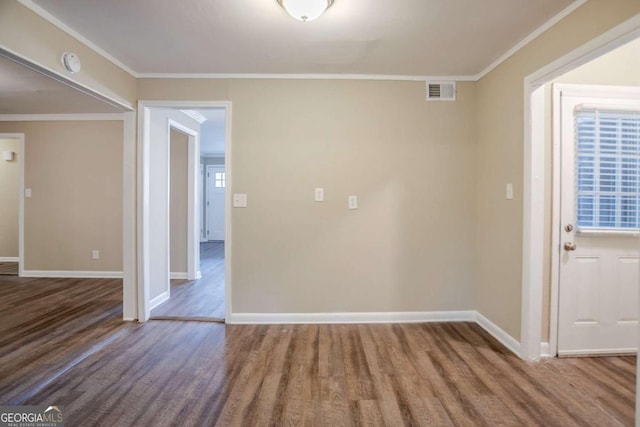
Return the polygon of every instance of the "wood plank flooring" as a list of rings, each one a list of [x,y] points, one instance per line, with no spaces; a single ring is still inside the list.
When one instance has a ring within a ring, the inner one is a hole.
[[[0,275],[12,275],[17,276],[19,272],[19,264],[16,262],[0,262]]]
[[[171,296],[169,300],[151,311],[151,316],[165,316],[203,318],[210,317],[224,318],[225,314],[224,257],[224,242],[207,242],[200,245],[201,260],[200,267],[202,278],[194,281],[180,280],[171,280]]]
[[[131,328],[135,324],[122,322],[122,281],[110,279],[40,279],[0,276],[0,404],[17,404],[55,376],[61,374],[89,354],[118,336],[121,331]]]
[[[294,325],[246,326],[191,322],[156,321],[143,324],[121,322],[121,284],[120,280],[23,279],[4,277],[0,279],[0,403],[64,405],[67,426],[154,426],[315,425],[338,426],[402,425],[471,426],[632,426],[634,421],[635,357],[553,359],[535,363],[523,362],[473,323],[372,325]]]

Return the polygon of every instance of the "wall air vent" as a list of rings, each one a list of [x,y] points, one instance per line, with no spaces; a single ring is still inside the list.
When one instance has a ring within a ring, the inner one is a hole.
[[[455,101],[456,97],[456,81],[426,81],[426,97],[427,101]]]

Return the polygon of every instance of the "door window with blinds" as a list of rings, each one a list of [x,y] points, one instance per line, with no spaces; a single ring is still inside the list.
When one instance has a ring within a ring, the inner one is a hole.
[[[576,138],[576,147],[577,221],[578,231],[599,230],[637,231],[640,227],[640,112],[632,111],[611,111],[596,109],[578,109],[575,114]]]

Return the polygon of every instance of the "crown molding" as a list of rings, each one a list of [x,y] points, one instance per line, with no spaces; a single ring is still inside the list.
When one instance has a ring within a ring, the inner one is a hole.
[[[124,120],[124,115],[119,113],[115,113],[113,114],[0,114],[0,122],[6,122],[51,121],[120,121]]]
[[[500,65],[506,61],[531,42],[583,5],[589,0],[576,0],[562,11],[554,16],[543,24],[514,46],[480,73],[475,76],[475,81],[480,80]]]
[[[35,13],[59,29],[82,43],[132,76],[137,77],[136,72],[109,53],[82,35],[31,0],[16,0],[21,4]]]
[[[445,75],[441,76],[419,75],[350,74],[289,74],[283,73],[279,74],[249,73],[138,73],[100,47],[30,0],[16,0],[21,4],[58,28],[76,39],[137,79],[277,79],[300,80],[365,80],[388,81],[416,81],[439,80],[469,82],[478,81],[510,58],[527,45],[587,2],[589,0],[577,0],[547,21],[514,46],[500,57],[479,73],[475,75]]]
[[[476,81],[476,76],[465,75],[445,76],[407,75],[356,74],[262,74],[258,73],[254,74],[250,73],[140,73],[136,76],[141,79],[276,79],[299,80],[367,80],[390,81],[418,81],[435,80]]]

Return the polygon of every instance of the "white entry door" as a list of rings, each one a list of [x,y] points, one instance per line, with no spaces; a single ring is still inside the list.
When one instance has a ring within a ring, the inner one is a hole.
[[[206,241],[205,224],[205,217],[204,204],[205,196],[204,198],[205,166],[202,164],[200,164],[199,179],[198,196],[198,202],[200,230],[200,242]]]
[[[631,353],[636,351],[638,335],[638,308],[640,265],[640,138],[640,101],[629,98],[629,92],[620,100],[593,88],[593,94],[574,87],[562,90],[560,97],[561,178],[559,290],[558,325],[558,355],[570,355]]]
[[[224,198],[226,181],[224,168],[223,166],[207,165],[207,198],[206,202],[207,220],[206,226],[207,230],[207,240],[212,241],[224,241],[225,237],[224,202]]]

